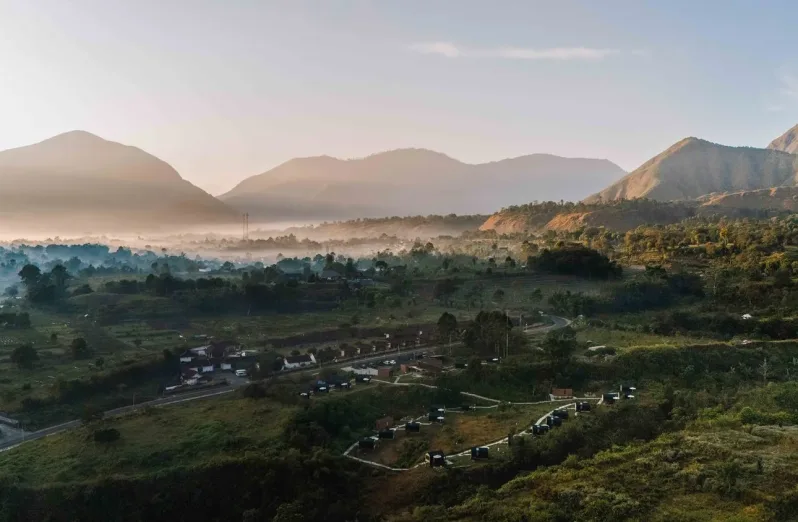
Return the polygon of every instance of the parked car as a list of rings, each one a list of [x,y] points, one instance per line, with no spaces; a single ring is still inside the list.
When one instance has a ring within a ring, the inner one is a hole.
[[[239,369],[235,371],[235,375],[238,377],[246,377],[247,375],[247,370],[243,369]]]

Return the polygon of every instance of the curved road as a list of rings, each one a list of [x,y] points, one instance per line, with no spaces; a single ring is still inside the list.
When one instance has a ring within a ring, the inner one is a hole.
[[[230,386],[223,389],[202,390],[195,392],[190,392],[105,411],[103,417],[109,417],[121,415],[146,407],[156,407],[176,404],[223,395],[234,391],[249,382],[245,380],[235,380]],[[79,420],[74,420],[52,426],[33,432],[25,432],[21,430],[12,430],[13,436],[0,442],[0,452],[9,450],[24,443],[79,427],[83,422]],[[532,328],[525,328],[524,332],[528,335],[534,335],[562,328],[570,325],[572,321],[562,317],[548,315],[554,324]],[[392,352],[380,352],[382,353],[330,364],[325,367],[339,367],[348,366],[355,362],[364,363],[385,360]],[[319,369],[316,367],[298,369],[288,373],[314,371]],[[439,346],[418,347],[418,350],[430,351],[434,352]],[[405,353],[413,353],[415,350],[406,350]]]

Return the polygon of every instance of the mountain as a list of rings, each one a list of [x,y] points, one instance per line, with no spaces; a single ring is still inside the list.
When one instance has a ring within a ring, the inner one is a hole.
[[[728,147],[692,137],[678,142],[614,184],[586,199],[588,203],[621,199],[647,198],[661,201],[694,199],[711,193],[744,191],[783,186],[796,186],[798,178],[798,157],[781,151],[746,147]]]
[[[790,129],[781,136],[772,141],[768,146],[768,149],[776,150],[793,154],[798,154],[798,124]]]
[[[250,213],[252,219],[266,220],[303,219],[347,219],[362,217],[402,216],[451,213],[462,214],[490,213],[501,207],[536,200],[580,199],[625,173],[620,167],[606,160],[562,157],[545,154],[536,154],[494,162],[474,165],[461,162],[443,154],[423,149],[402,149],[380,153],[360,159],[342,160],[327,156],[293,159],[265,173],[248,178],[219,198],[233,207]]]
[[[720,194],[712,194],[699,199],[703,207],[711,207],[719,209],[740,209],[763,210],[773,210],[793,212],[798,212],[798,187],[777,187],[773,188]]]
[[[238,224],[238,213],[199,188],[186,181],[167,163],[137,148],[109,141],[83,131],[72,131],[35,144],[0,152],[0,231],[15,233],[41,231],[54,234],[94,232],[146,231],[169,227]]]

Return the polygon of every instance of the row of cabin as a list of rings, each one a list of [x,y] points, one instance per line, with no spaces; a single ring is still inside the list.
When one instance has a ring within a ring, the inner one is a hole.
[[[621,385],[618,392],[610,392],[603,394],[602,398],[603,402],[610,405],[615,403],[615,401],[623,399],[626,400],[634,399],[635,397],[634,392],[636,391],[636,387],[629,385]]]

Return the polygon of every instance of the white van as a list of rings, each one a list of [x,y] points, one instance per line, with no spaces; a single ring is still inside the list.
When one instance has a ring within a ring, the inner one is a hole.
[[[241,369],[239,369],[235,371],[235,375],[238,377],[246,377],[247,375],[247,370]]]

